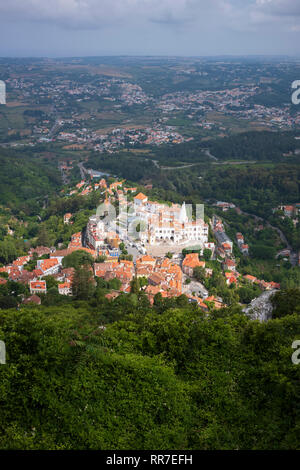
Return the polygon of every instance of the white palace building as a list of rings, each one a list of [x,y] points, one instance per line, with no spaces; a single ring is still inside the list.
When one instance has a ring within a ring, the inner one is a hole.
[[[150,201],[144,194],[140,193],[134,197],[133,210],[130,219],[140,223],[141,229],[139,233],[140,239],[142,243],[152,245],[164,243],[173,244],[185,244],[188,242],[195,242],[199,245],[203,246],[208,240],[208,226],[203,219],[198,217],[194,220],[189,219],[185,203],[181,206],[177,204],[168,205]]]

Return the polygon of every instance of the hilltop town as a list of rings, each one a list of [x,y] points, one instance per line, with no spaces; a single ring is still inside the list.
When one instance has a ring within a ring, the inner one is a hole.
[[[138,187],[128,187],[125,180],[113,181],[103,178],[94,178],[93,172],[87,172],[88,177],[75,185],[69,192],[69,198],[75,194],[86,197],[92,193],[98,193],[102,201],[95,214],[90,216],[85,229],[81,232],[73,233],[67,247],[63,249],[51,246],[38,246],[30,248],[27,255],[19,257],[10,264],[0,268],[0,285],[5,286],[10,280],[21,284],[26,287],[21,297],[24,304],[41,304],[51,286],[57,286],[58,295],[76,298],[79,283],[76,269],[84,267],[88,274],[82,281],[96,287],[101,279],[109,289],[104,297],[111,300],[134,291],[143,291],[152,305],[156,298],[170,298],[185,295],[190,303],[194,303],[207,312],[211,309],[220,309],[230,304],[233,300],[247,303],[265,290],[280,290],[280,283],[261,279],[248,273],[239,273],[239,260],[249,258],[249,247],[241,232],[237,232],[233,242],[228,235],[221,217],[215,214],[211,217],[188,214],[189,207],[184,203],[180,204],[156,202],[141,192]],[[215,206],[222,212],[232,209],[236,209],[234,204],[219,201]],[[74,214],[65,212],[62,223],[66,226],[73,226]],[[79,266],[68,262],[74,255],[78,254]],[[290,216],[291,207],[283,207],[285,213]],[[285,252],[281,252],[281,256],[290,256]],[[236,259],[236,254],[239,250],[240,258]],[[108,217],[113,210],[113,217]],[[294,212],[298,206],[293,207]],[[220,295],[223,290],[224,296]]]

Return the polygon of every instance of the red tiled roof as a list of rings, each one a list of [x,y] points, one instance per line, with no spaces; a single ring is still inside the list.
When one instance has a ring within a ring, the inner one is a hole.
[[[205,262],[199,260],[199,258],[198,253],[189,253],[191,254],[187,254],[183,262],[183,266],[186,267],[192,268],[199,267],[205,267]]]
[[[147,196],[142,193],[139,193],[138,195],[134,197],[134,199],[143,200],[147,199]]]
[[[41,303],[41,298],[35,294],[33,294],[33,295],[27,298],[23,301],[24,304],[33,303],[37,304],[38,305],[42,304]]]
[[[46,259],[40,264],[40,268],[44,271],[46,271],[53,267],[58,265],[59,264],[57,258],[53,258],[49,259]]]
[[[46,290],[46,281],[31,281],[30,284],[30,288],[33,289]]]

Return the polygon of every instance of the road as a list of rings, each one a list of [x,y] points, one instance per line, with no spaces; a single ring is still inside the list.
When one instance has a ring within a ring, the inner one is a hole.
[[[232,161],[214,162],[211,164],[215,165],[237,165],[254,164],[258,162],[254,161],[245,160],[243,161]]]
[[[184,274],[183,273],[182,287],[183,293],[189,295],[193,295],[193,293],[194,293],[202,298],[205,298],[209,296],[209,293],[202,283],[199,282],[194,279],[192,279],[190,284],[185,285],[185,280],[189,277]]]
[[[233,165],[252,164],[258,163],[255,161],[246,161],[248,160],[240,161],[224,161],[220,162],[219,159],[211,154],[209,149],[205,149],[204,154],[205,152],[205,155],[214,160],[216,161],[211,164],[216,165],[225,165],[229,164]]]
[[[78,162],[78,167],[80,171],[81,179],[81,180],[85,180],[87,172],[87,171],[83,165],[83,164],[81,161],[79,164]]]
[[[165,166],[160,166],[158,161],[153,159],[145,158],[147,160],[153,162],[154,166],[159,169],[162,170],[174,170],[187,168],[192,167],[199,164],[199,163],[184,164],[184,163],[180,166],[169,167]]]
[[[133,247],[130,246],[128,242],[124,242],[126,247],[126,249],[128,252],[128,254],[133,256],[133,261],[135,262],[138,257],[142,256],[142,255],[138,250],[137,248]]]
[[[217,160],[219,159],[211,154],[209,149],[205,149],[204,154],[210,158],[216,161],[219,161]]]

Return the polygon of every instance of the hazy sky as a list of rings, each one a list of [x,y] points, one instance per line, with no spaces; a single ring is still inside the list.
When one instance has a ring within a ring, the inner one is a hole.
[[[0,0],[0,56],[70,56],[93,55],[207,55],[234,54],[279,54],[300,55],[300,0]]]

